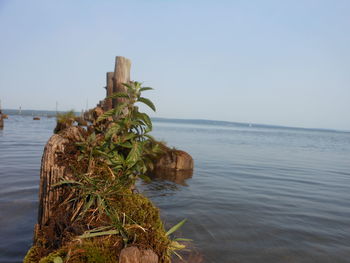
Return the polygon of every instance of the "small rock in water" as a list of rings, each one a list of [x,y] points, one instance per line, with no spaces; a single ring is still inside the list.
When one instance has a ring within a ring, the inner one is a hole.
[[[158,263],[158,256],[151,250],[141,250],[141,251],[136,247],[127,247],[122,250],[119,257],[119,263]]]
[[[193,169],[193,158],[186,152],[179,150],[171,150],[167,152],[157,161],[157,162],[155,166],[157,170],[158,169],[166,169],[185,170],[189,170]]]

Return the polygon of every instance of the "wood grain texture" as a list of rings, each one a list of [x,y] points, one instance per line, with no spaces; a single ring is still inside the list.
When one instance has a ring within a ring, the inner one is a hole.
[[[63,133],[55,134],[50,138],[45,147],[41,162],[39,193],[38,223],[35,227],[34,236],[34,242],[37,240],[38,234],[42,227],[46,225],[48,221],[53,214],[55,208],[62,202],[63,190],[61,187],[52,187],[63,179],[72,179],[72,175],[67,170],[65,165],[59,162],[59,155],[64,153],[65,146],[69,141],[68,136],[72,138],[78,136],[78,129],[75,127],[68,127]]]
[[[123,83],[129,83],[130,81],[130,75],[131,61],[125,57],[117,56],[115,62],[115,68],[113,82],[113,93],[120,92],[125,92],[127,87],[123,86]],[[123,98],[116,98],[118,99],[113,99],[113,108],[114,108],[120,103],[124,102],[127,99]]]

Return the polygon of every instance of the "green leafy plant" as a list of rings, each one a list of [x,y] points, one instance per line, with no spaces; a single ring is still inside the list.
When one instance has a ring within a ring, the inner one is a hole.
[[[139,177],[148,180],[145,176],[147,170],[150,166],[151,161],[150,157],[159,153],[159,148],[149,134],[152,129],[152,123],[150,117],[145,113],[140,112],[135,103],[141,103],[145,104],[153,110],[156,111],[154,104],[148,99],[141,96],[143,91],[152,90],[150,87],[142,87],[140,82],[132,82],[129,84],[123,84],[126,88],[126,92],[116,93],[109,97],[110,99],[122,98],[126,100],[121,102],[116,108],[108,111],[98,118],[97,122],[100,123],[109,118],[113,118],[114,122],[110,123],[105,132],[105,137],[104,141],[99,148],[99,152],[105,152],[104,156],[107,164],[118,174],[120,173],[125,177],[132,179]]]
[[[132,82],[124,85],[126,91],[113,94],[109,99],[119,99],[117,107],[104,113],[91,123],[80,135],[80,140],[74,144],[77,150],[76,161],[71,169],[75,177],[63,179],[53,187],[70,187],[70,193],[63,202],[63,205],[69,205],[72,212],[70,216],[70,222],[85,222],[87,230],[76,238],[80,240],[91,239],[98,237],[121,236],[125,244],[129,242],[144,242],[143,245],[152,242],[160,243],[157,251],[164,251],[163,260],[167,263],[172,253],[182,258],[177,252],[186,247],[178,242],[191,240],[177,238],[170,240],[169,236],[184,224],[185,219],[173,227],[165,234],[164,228],[159,216],[159,212],[148,199],[133,193],[132,189],[136,179],[150,180],[146,175],[148,170],[153,169],[153,162],[166,148],[164,144],[158,142],[149,134],[152,130],[152,121],[147,114],[139,111],[138,103],[146,104],[153,111],[157,110],[152,101],[142,96],[142,92],[153,89],[149,87],[144,87],[138,82]],[[59,123],[73,120],[73,112],[57,118]]]
[[[176,251],[179,251],[183,250],[187,247],[184,245],[179,243],[179,241],[185,241],[189,242],[193,240],[189,239],[183,238],[174,238],[173,240],[172,238],[168,249],[168,254],[170,257],[172,253],[173,254],[180,258],[182,261],[182,259],[181,255]],[[178,223],[166,232],[166,235],[169,236],[182,227],[187,220],[185,219]]]
[[[124,85],[128,90],[123,93],[115,93],[109,98],[124,98],[127,100],[121,103],[114,109],[108,111],[98,118],[94,131],[86,138],[81,138],[80,142],[76,143],[80,152],[78,157],[78,161],[87,163],[87,169],[81,174],[77,175],[77,181],[61,181],[61,185],[65,184],[77,190],[79,194],[79,200],[75,200],[77,209],[75,215],[79,214],[83,216],[93,207],[99,207],[99,211],[92,216],[100,214],[109,214],[110,202],[114,195],[120,194],[124,188],[130,187],[134,182],[137,177],[148,180],[146,173],[148,168],[152,168],[152,158],[161,153],[159,145],[155,141],[148,133],[152,130],[152,123],[148,115],[139,111],[135,104],[139,102],[146,104],[153,110],[155,110],[154,104],[148,99],[141,96],[141,92],[153,89],[149,87],[142,87],[140,82],[133,82]],[[102,124],[106,121],[109,122],[107,127]],[[96,175],[96,167],[99,167],[99,171]],[[113,121],[107,121],[111,117]],[[72,219],[76,219],[74,215]]]

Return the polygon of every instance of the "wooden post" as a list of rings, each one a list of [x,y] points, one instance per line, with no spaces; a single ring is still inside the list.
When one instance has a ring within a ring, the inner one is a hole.
[[[125,57],[117,56],[115,62],[115,68],[113,80],[113,93],[118,92],[124,92],[126,91],[126,87],[121,84],[125,83],[129,83],[130,81],[130,75],[131,61]],[[115,108],[117,104],[125,101],[127,99],[123,98],[119,98],[117,99],[113,99],[113,103],[112,104],[113,108]]]
[[[114,72],[107,72],[106,77],[106,96],[107,97],[113,94],[113,82]],[[107,111],[111,109],[112,109],[113,105],[112,103],[112,99],[108,99],[106,98],[105,101],[105,106],[104,110]]]

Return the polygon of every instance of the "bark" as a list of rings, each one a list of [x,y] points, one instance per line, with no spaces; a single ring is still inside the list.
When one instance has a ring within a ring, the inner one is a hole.
[[[66,144],[69,140],[66,138],[70,137],[77,138],[79,130],[75,127],[70,127],[62,133],[53,135],[46,144],[41,162],[41,164],[39,194],[39,199],[38,222],[35,227],[34,238],[34,242],[37,240],[39,232],[52,215],[57,204],[62,201],[61,198],[63,194],[61,187],[52,187],[56,184],[63,178],[71,179],[71,175],[67,171],[66,167],[58,161],[60,154],[63,154]]]
[[[113,84],[114,72],[107,72],[106,77],[106,97],[108,97],[113,94]],[[104,111],[108,111],[108,110],[112,109],[113,105],[112,103],[112,99],[106,98],[105,100],[104,107]]]
[[[122,84],[125,83],[129,83],[130,81],[130,75],[131,61],[128,59],[124,57],[117,56],[116,59],[115,64],[115,68],[113,80],[113,93],[120,92],[126,92],[127,88]],[[127,99],[123,98],[116,98],[118,99],[113,99],[113,108],[114,108],[120,103],[124,102]]]

